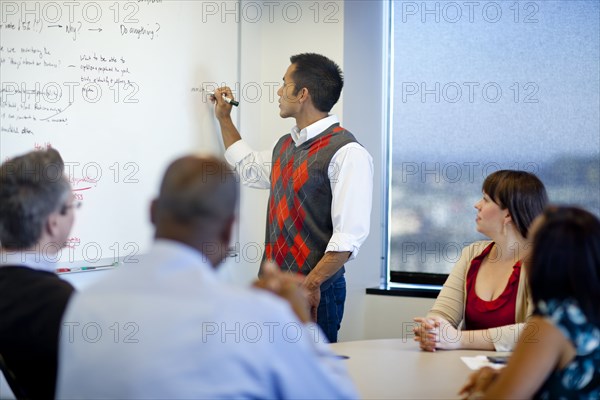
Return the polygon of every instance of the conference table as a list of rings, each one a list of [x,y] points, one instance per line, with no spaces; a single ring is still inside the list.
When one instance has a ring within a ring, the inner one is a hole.
[[[410,339],[385,339],[343,342],[332,344],[331,347],[337,355],[350,357],[344,360],[361,396],[365,399],[453,399],[460,398],[458,392],[472,371],[467,366],[460,358],[465,356],[472,357],[479,355],[496,355],[505,354],[492,351],[470,350],[460,350],[428,352],[421,351],[417,343]]]

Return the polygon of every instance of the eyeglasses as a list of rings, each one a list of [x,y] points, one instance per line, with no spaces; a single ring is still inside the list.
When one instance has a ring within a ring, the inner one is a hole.
[[[72,208],[73,209],[77,209],[81,208],[82,204],[82,202],[80,201],[73,201],[71,204],[67,205],[63,205],[60,212],[62,215],[66,215],[67,211]]]

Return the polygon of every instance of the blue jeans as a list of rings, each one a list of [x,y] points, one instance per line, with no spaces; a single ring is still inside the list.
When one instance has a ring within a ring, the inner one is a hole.
[[[346,283],[344,275],[341,275],[338,279],[331,284],[328,288],[321,292],[321,299],[317,311],[317,323],[321,328],[331,343],[337,342],[337,336],[340,328],[344,310],[344,306],[346,295]]]

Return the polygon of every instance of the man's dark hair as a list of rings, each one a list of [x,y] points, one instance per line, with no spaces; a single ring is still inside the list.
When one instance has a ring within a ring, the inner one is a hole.
[[[512,170],[499,170],[487,176],[482,186],[483,191],[499,206],[503,209],[508,209],[510,215],[515,226],[522,236],[526,238],[531,224],[536,217],[542,213],[548,202],[548,198],[544,184],[541,181],[537,176],[529,172]]]
[[[0,166],[0,245],[6,250],[21,250],[29,248],[37,243],[41,238],[43,226],[51,213],[60,210],[64,205],[70,192],[70,184],[64,176],[64,163],[59,153],[54,148],[41,151],[34,151],[7,161]]]
[[[295,67],[292,78],[295,84],[295,90],[293,94],[295,95],[303,88],[307,88],[311,96],[314,106],[320,111],[325,112],[329,112],[339,99],[343,86],[343,75],[341,69],[336,63],[324,56],[313,53],[303,53],[290,57],[290,61]]]

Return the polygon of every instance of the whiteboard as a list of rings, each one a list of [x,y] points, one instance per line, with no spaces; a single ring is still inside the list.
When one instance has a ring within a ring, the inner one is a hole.
[[[12,2],[1,0],[0,5],[0,157],[3,162],[19,154],[50,146],[61,152],[76,198],[82,202],[69,242],[55,261],[96,263],[111,259],[135,256],[144,252],[151,243],[153,229],[149,221],[149,202],[156,195],[164,169],[174,158],[187,153],[222,153],[222,144],[212,105],[198,89],[203,86],[212,89],[223,84],[234,86],[239,80],[239,36],[236,18],[207,18],[207,3],[200,1],[164,1]]]

